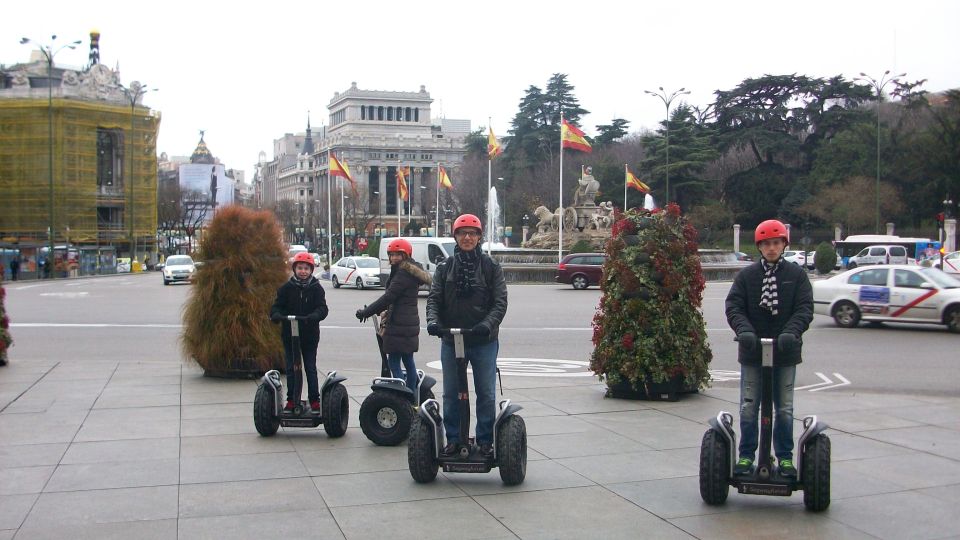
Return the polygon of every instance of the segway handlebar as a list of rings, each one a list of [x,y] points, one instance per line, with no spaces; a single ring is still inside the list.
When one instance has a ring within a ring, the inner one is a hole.
[[[472,329],[464,328],[441,328],[437,330],[440,336],[448,335],[452,336],[455,335],[462,335],[466,337],[473,335],[474,333]]]

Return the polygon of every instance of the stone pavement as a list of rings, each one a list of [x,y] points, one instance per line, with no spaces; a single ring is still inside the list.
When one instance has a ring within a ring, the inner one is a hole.
[[[729,382],[674,403],[607,399],[594,378],[503,378],[506,396],[522,404],[529,437],[528,475],[522,486],[504,487],[496,470],[487,475],[443,474],[431,485],[414,484],[406,467],[406,446],[376,448],[360,432],[356,411],[368,390],[369,373],[347,372],[351,402],[350,430],[342,439],[329,439],[322,430],[283,429],[273,438],[258,437],[251,419],[255,382],[212,379],[177,361],[116,363],[76,359],[59,363],[14,362],[0,370],[0,539],[71,538],[81,539],[306,538],[943,538],[960,536],[960,527],[952,513],[960,500],[960,398],[834,392],[797,392],[796,415],[817,414],[832,427],[832,504],[825,513],[806,512],[799,492],[788,498],[731,495],[725,505],[711,508],[700,500],[697,478],[699,446],[706,420],[722,409],[736,411],[737,389]]]

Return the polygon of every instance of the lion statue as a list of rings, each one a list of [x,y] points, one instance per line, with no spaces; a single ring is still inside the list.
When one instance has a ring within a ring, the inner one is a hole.
[[[544,206],[539,206],[533,211],[538,220],[537,227],[538,233],[544,233],[552,230],[556,230],[558,226],[558,219],[556,215]]]

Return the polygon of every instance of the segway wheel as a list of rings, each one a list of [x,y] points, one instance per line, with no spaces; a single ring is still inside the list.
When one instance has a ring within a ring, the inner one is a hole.
[[[730,466],[730,455],[727,441],[716,430],[710,429],[703,436],[701,446],[699,477],[700,493],[704,502],[711,505],[718,505],[724,503],[728,497]]]
[[[506,485],[518,485],[524,482],[527,462],[527,441],[525,424],[521,416],[511,415],[500,424],[498,431],[496,452],[499,464],[499,470],[502,481]]]
[[[409,435],[413,412],[410,402],[406,397],[392,391],[374,391],[362,402],[360,410],[360,425],[363,432],[372,443],[383,446],[394,446],[404,441]]]
[[[330,437],[341,437],[346,433],[349,417],[349,401],[346,389],[342,384],[336,383],[325,393],[323,407],[323,421],[324,429]]]
[[[829,439],[825,434],[821,433],[806,443],[804,452],[802,478],[804,489],[804,503],[807,509],[814,512],[826,511],[830,504],[830,484],[831,444]]]
[[[434,481],[437,475],[439,466],[435,458],[432,426],[417,414],[413,420],[409,435],[408,448],[408,466],[412,477],[418,483],[428,483]]]
[[[260,384],[256,393],[253,405],[253,412],[255,427],[260,435],[266,437],[274,435],[278,430],[280,424],[279,419],[275,414],[274,397],[266,384]]]

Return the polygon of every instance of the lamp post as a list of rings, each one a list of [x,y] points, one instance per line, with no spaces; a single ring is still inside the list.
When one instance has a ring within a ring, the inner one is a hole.
[[[889,78],[890,70],[886,70],[879,80],[872,77],[862,72],[854,80],[865,82],[869,84],[876,90],[877,96],[877,108],[876,167],[875,220],[875,234],[880,234],[880,108],[883,88],[891,82],[898,81],[899,78],[905,76],[905,72]]]
[[[53,185],[54,177],[53,160],[54,146],[52,112],[52,66],[56,55],[65,48],[74,49],[81,43],[79,40],[63,45],[54,50],[53,43],[56,39],[57,35],[51,35],[51,44],[43,45],[34,40],[24,37],[20,39],[21,44],[33,43],[37,45],[40,51],[44,56],[47,64],[48,110],[48,231],[48,243],[49,249],[48,258],[52,259],[54,255],[54,238],[55,230],[54,223],[53,196],[54,190]],[[52,271],[49,276],[55,277]]]
[[[150,89],[145,85],[137,81],[133,81],[128,88],[123,88],[130,103],[131,111],[130,140],[130,175],[129,179],[130,189],[130,223],[129,228],[130,232],[131,252],[131,272],[133,267],[133,261],[137,259],[136,250],[137,246],[135,226],[134,224],[135,206],[134,192],[135,188],[134,170],[135,152],[135,109],[137,103]],[[216,201],[214,199],[213,203],[215,208]]]
[[[666,109],[666,123],[665,152],[666,156],[665,163],[665,176],[666,198],[665,203],[670,203],[669,175],[669,144],[670,122],[669,112],[671,103],[677,96],[690,94],[691,92],[682,87],[672,93],[668,96],[661,85],[658,92],[645,90],[644,93],[660,98],[664,104]]]
[[[941,228],[941,248],[938,250],[940,262],[939,268],[943,269],[943,261],[945,249],[944,248],[947,243],[946,228],[946,220],[952,218],[951,209],[953,205],[953,201],[948,194],[942,202],[944,210],[943,214],[943,218],[940,222]]]

